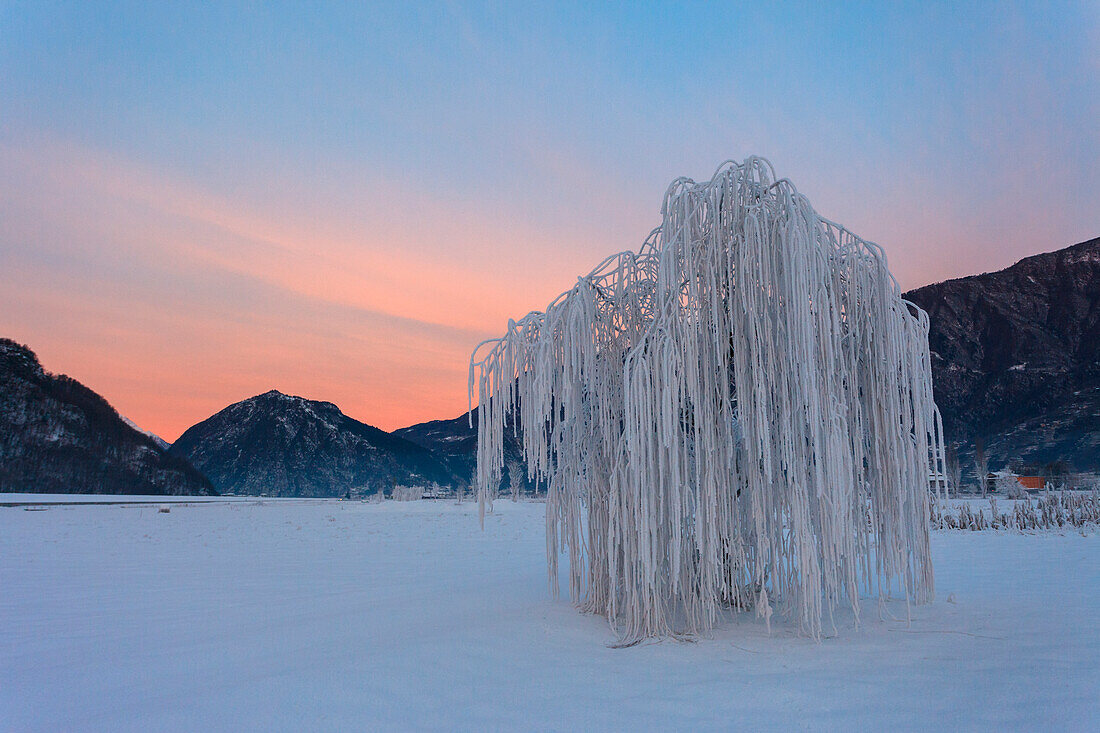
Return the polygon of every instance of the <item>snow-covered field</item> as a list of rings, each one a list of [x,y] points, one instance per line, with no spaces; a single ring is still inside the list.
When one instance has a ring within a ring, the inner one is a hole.
[[[0,493],[0,506],[25,505],[95,504],[131,504],[144,503],[149,504],[182,503],[186,504],[216,502],[246,502],[257,501],[256,497],[222,496],[184,496],[138,495],[76,494],[41,494],[19,493]],[[289,501],[281,498],[264,498],[263,501]]]
[[[913,622],[878,617],[876,604],[868,601],[859,630],[843,619],[837,636],[814,643],[773,622],[772,635],[750,617],[734,620],[696,643],[666,641],[625,649],[608,648],[614,637],[602,619],[578,614],[566,599],[549,599],[545,575],[543,505],[501,501],[480,532],[474,506],[440,502],[265,501],[173,504],[168,514],[148,505],[58,505],[39,511],[0,507],[0,730],[38,730],[613,729],[769,728],[794,729],[976,729],[1095,730],[1100,728],[1100,534],[937,532],[933,542],[938,598],[933,605],[913,608]],[[904,619],[904,603],[891,603],[886,614]]]

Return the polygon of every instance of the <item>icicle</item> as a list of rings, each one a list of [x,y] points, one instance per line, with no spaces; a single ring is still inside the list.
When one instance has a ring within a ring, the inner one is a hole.
[[[666,190],[661,223],[638,251],[610,256],[545,309],[510,323],[504,337],[478,345],[470,362],[470,399],[477,388],[479,496],[484,503],[501,480],[505,423],[522,426],[521,439],[529,475],[548,484],[547,547],[552,590],[557,588],[557,555],[569,552],[569,592],[584,610],[605,615],[627,644],[650,636],[690,634],[712,627],[724,604],[744,602],[751,587],[770,627],[771,599],[810,636],[820,637],[823,614],[846,600],[858,617],[858,593],[876,591],[883,598],[893,583],[916,603],[931,599],[933,580],[928,541],[929,476],[944,476],[942,431],[932,395],[926,314],[902,300],[881,248],[820,217],[787,179],[778,179],[763,158],[723,164],[708,183],[679,178]]]

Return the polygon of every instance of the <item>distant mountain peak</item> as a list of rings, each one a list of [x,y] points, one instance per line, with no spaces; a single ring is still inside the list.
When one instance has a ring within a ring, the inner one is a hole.
[[[389,489],[398,484],[451,486],[456,478],[443,462],[428,449],[345,415],[334,403],[287,395],[275,389],[232,404],[184,432],[169,450],[186,457],[208,475],[219,490],[224,492],[286,496],[343,496],[348,493],[367,494]]]
[[[249,399],[269,399],[280,400],[303,401],[309,401],[305,398],[300,396],[286,394],[276,389],[272,389],[264,393],[257,395]]]
[[[250,405],[260,403],[272,405],[280,405],[284,408],[307,408],[331,410],[344,414],[334,402],[320,400],[316,400],[301,396],[284,393],[276,389],[272,389],[266,392],[242,400],[228,407],[234,407],[240,405]]]
[[[395,430],[395,434],[431,450],[445,461],[453,473],[461,478],[469,478],[476,467],[478,411],[474,408],[471,427],[471,413],[463,413],[458,417],[447,420],[434,420]],[[527,478],[521,442],[510,427],[504,431],[503,438],[504,465],[502,469],[502,487],[511,487],[511,469],[522,466],[521,489],[529,494],[545,491],[545,486],[540,486]]]

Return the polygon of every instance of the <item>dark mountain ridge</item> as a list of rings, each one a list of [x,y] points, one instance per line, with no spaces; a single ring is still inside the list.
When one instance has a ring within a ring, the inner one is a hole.
[[[395,430],[393,434],[399,436],[430,450],[442,459],[454,474],[469,483],[476,466],[478,419],[478,412],[475,407],[472,416],[472,427],[468,412],[450,420],[434,420]],[[522,448],[520,440],[510,428],[504,431],[504,466],[502,470],[501,493],[507,493],[511,485],[511,471],[517,466],[521,474],[521,490],[528,494],[546,491],[527,478],[525,465],[522,460]]]
[[[373,494],[399,484],[452,487],[458,479],[431,451],[409,441],[348,417],[334,403],[310,400],[273,390],[234,404],[185,431],[169,450],[201,469],[221,492],[319,497]]]
[[[1004,270],[945,281],[910,291],[903,296],[928,312],[935,396],[943,415],[946,437],[965,453],[972,453],[975,440],[982,439],[990,456],[992,469],[1014,462],[1040,466],[1061,460],[1077,471],[1100,471],[1100,237],[1060,250],[1025,258]]]
[[[34,352],[13,340],[0,338],[0,492],[41,493],[82,493],[180,495],[207,495],[215,493],[209,481],[185,461],[166,453],[151,437],[131,427],[103,397],[68,376],[46,373]]]

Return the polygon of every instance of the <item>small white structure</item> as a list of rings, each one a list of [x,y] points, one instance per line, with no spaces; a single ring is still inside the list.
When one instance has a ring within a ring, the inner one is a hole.
[[[584,610],[606,615],[626,644],[648,637],[698,632],[714,625],[722,606],[752,607],[767,622],[776,608],[812,637],[821,635],[823,614],[845,599],[857,615],[859,593],[895,587],[917,603],[932,598],[933,576],[929,553],[929,475],[944,475],[941,423],[932,398],[927,315],[902,299],[881,248],[820,217],[787,179],[778,179],[766,160],[751,157],[742,164],[726,163],[705,183],[677,178],[665,194],[662,223],[636,252],[612,255],[546,308],[509,324],[505,336],[479,345],[471,359],[470,390],[478,397],[478,486],[482,504],[500,480],[507,417],[518,415],[526,461],[533,476],[548,482],[547,537],[550,582],[556,593],[558,552],[569,552],[569,592]]]

